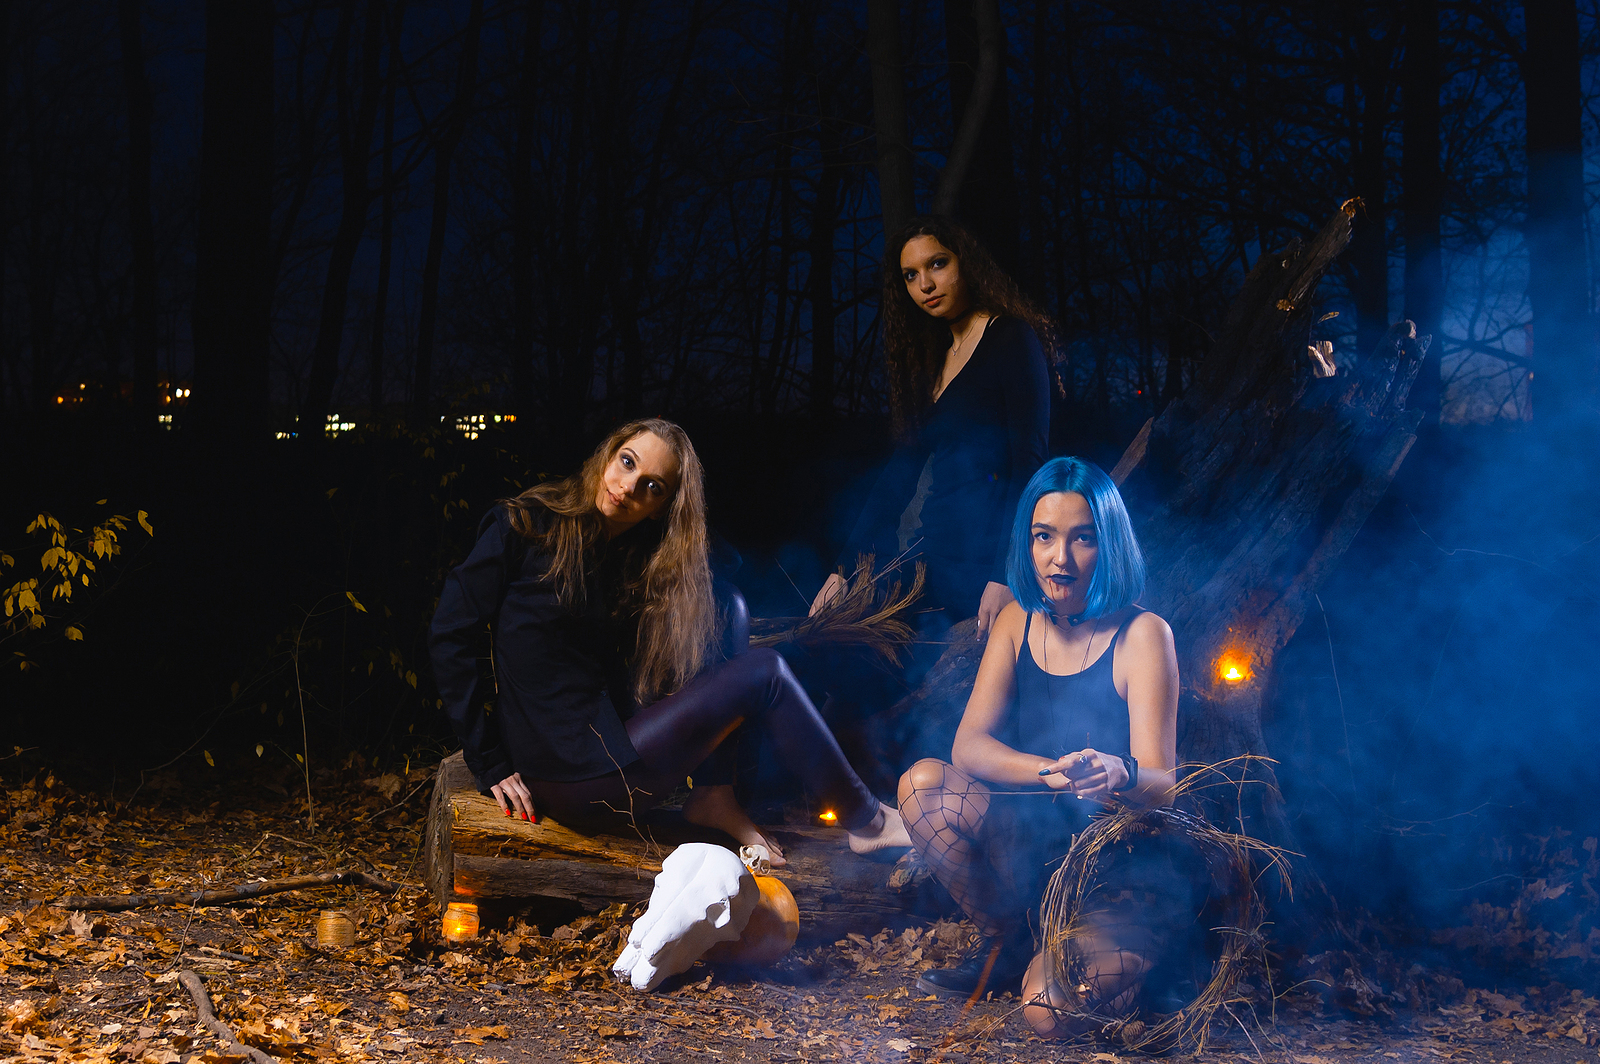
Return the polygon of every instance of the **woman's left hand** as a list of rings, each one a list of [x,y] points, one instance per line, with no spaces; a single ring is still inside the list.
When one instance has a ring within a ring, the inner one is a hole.
[[[1069,789],[1079,798],[1106,799],[1118,788],[1126,785],[1128,776],[1126,767],[1120,757],[1103,754],[1095,750],[1088,748],[1064,755],[1051,766],[1053,776],[1058,774],[1065,782],[1058,787],[1050,777],[1044,781],[1052,787]]]
[[[1006,585],[991,581],[986,584],[981,596],[977,616],[977,630],[979,638],[986,638],[998,616],[1005,607],[1016,600]]]

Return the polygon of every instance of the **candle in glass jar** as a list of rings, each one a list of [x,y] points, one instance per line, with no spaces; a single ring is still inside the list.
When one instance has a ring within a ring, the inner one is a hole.
[[[479,929],[479,921],[476,903],[451,902],[443,918],[442,932],[444,939],[455,942],[466,941],[476,937]]]

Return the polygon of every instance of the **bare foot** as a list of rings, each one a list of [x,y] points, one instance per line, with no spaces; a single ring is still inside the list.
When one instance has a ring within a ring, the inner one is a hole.
[[[718,829],[730,835],[742,846],[764,845],[770,855],[771,867],[780,868],[787,864],[782,851],[775,841],[764,835],[738,804],[731,785],[694,786],[683,806],[684,818],[694,824]]]

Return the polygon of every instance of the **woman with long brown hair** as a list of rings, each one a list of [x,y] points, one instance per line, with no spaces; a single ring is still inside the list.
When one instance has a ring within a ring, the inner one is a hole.
[[[874,553],[880,562],[914,548],[927,563],[926,604],[942,612],[941,625],[977,616],[980,635],[986,635],[1002,608],[1013,600],[1005,576],[1008,523],[1024,484],[1047,457],[1049,426],[1049,371],[1044,350],[1053,345],[1053,327],[969,233],[950,218],[917,218],[886,242],[882,304],[891,404],[899,446],[877,482],[840,561],[848,573],[861,553]],[[838,574],[830,576],[811,607],[814,614],[843,586]]]
[[[731,734],[748,719],[760,723],[809,790],[838,814],[857,852],[910,844],[897,811],[878,802],[848,764],[833,737],[781,658],[771,649],[751,649],[714,663],[718,618],[709,565],[702,466],[686,433],[671,421],[649,419],[627,423],[611,434],[573,477],[536,486],[498,505],[482,522],[477,545],[446,581],[428,639],[439,692],[481,791],[494,794],[506,814],[532,820],[542,811],[569,825],[600,827],[661,802],[692,774],[695,782],[683,813],[692,822],[724,831],[744,845],[766,845],[776,865],[783,855],[740,808],[733,795]],[[492,683],[479,673],[479,639],[486,625],[492,634]]]

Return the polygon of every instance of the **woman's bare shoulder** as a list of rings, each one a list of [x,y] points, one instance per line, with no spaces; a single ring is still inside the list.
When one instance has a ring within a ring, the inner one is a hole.
[[[1174,637],[1170,625],[1159,615],[1148,610],[1142,610],[1135,615],[1128,625],[1123,638],[1125,647],[1135,653],[1165,653],[1174,647]]]

